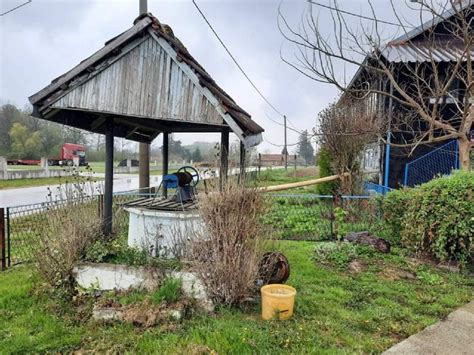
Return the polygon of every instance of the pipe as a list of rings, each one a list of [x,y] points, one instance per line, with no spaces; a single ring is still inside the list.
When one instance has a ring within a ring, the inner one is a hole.
[[[391,127],[393,112],[393,97],[392,99],[393,91],[393,85],[390,81],[390,87],[389,108],[389,125],[387,135],[387,140],[385,156],[384,178],[384,185],[385,187],[389,187],[389,176],[390,164],[391,142]]]
[[[147,0],[139,0],[139,15],[140,15],[144,14],[148,12],[147,5]]]
[[[334,175],[316,179],[299,182],[272,186],[262,187],[258,188],[257,190],[265,192],[270,192],[286,190],[288,189],[308,186],[323,183],[332,181],[340,179],[343,177],[349,176],[349,173],[345,173],[341,175]]]

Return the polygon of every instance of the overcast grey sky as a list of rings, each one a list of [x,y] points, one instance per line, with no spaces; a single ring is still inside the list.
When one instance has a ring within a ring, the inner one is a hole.
[[[28,102],[27,98],[103,46],[104,42],[129,28],[138,13],[138,0],[33,0],[30,4],[0,18],[0,103],[10,102],[22,107]],[[280,1],[266,0],[223,0],[219,1],[199,0],[198,4],[243,67],[260,89],[277,108],[286,114],[296,128],[300,130],[314,127],[318,113],[337,97],[337,91],[329,85],[315,82],[303,76],[280,60],[280,50],[289,58],[295,50],[284,40],[277,27],[277,14]],[[264,138],[278,144],[283,144],[283,128],[269,121],[267,114],[278,121],[283,121],[257,94],[236,67],[202,19],[190,0],[148,0],[148,10],[162,22],[170,25],[175,34],[218,83],[225,90],[235,99],[237,103],[251,114],[253,119],[265,128]],[[281,2],[281,9],[290,23],[297,25],[305,8],[309,5],[303,0],[286,0]],[[371,15],[365,0],[340,0],[341,7],[362,14]],[[389,20],[395,19],[386,0],[372,0],[379,15]],[[216,135],[176,135],[185,142],[218,140]],[[0,7],[1,13],[22,3],[26,0],[1,0]],[[329,20],[329,10],[317,9],[322,24]],[[282,150],[263,142],[261,151],[277,151]],[[297,134],[290,131],[288,140],[290,144],[297,141]],[[354,18],[354,27],[360,23]],[[327,4],[329,0],[320,0]]]

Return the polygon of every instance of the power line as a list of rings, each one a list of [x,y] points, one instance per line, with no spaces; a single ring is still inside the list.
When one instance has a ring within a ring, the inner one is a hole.
[[[32,2],[32,0],[30,0],[26,1],[26,2],[19,5],[5,12],[0,14],[0,17],[12,12]]]
[[[266,112],[265,115],[267,118],[268,119],[274,123],[283,127],[284,127],[284,123],[279,122],[274,119],[267,114]],[[302,132],[296,129],[291,127],[287,127],[287,129],[291,130],[299,134],[303,133]],[[287,121],[289,121],[288,118]]]
[[[192,1],[194,5],[205,21],[223,47],[234,62],[235,64],[249,82],[263,100],[277,113],[281,116],[283,116],[283,114],[267,99],[250,78],[241,66],[233,55],[220,37],[215,30],[205,15],[202,11],[197,4],[195,0]]]
[[[266,117],[275,124],[285,127],[285,129],[289,129],[299,134],[303,133],[296,129],[290,120],[286,118],[284,114],[275,107],[265,96],[251,79],[230,51],[211,24],[201,9],[200,9],[195,0],[191,0],[196,8],[206,23],[218,40],[240,71],[255,90],[259,95],[274,111],[288,122],[292,127],[285,126],[285,124],[278,121],[272,118],[267,114],[265,113]],[[267,140],[264,141],[275,146],[285,146],[281,145],[275,144]],[[289,146],[295,145],[298,143],[286,145]]]
[[[278,114],[282,117],[285,115],[275,107],[263,94],[256,85],[250,78],[236,59],[225,44],[211,24],[201,9],[200,9],[195,0],[191,0],[196,8],[218,40],[223,47],[241,72],[248,81],[263,100]],[[283,124],[272,119],[270,120],[276,123],[282,125]],[[293,126],[293,124],[287,119],[289,123]]]
[[[284,144],[276,144],[266,139],[264,139],[264,141],[276,147],[285,147],[285,146]],[[299,143],[292,143],[290,144],[285,145],[287,146],[295,146]]]
[[[364,19],[389,25],[403,28],[406,27],[399,23],[392,22],[378,19],[371,17],[366,16],[343,10],[340,9],[336,7],[334,7],[316,2],[312,0],[307,0],[307,2],[321,7],[335,11],[352,16]]]

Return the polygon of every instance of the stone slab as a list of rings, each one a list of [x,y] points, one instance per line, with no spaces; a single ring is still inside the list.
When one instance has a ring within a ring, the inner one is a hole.
[[[426,354],[439,355],[443,354],[456,355],[470,355],[474,354],[474,301],[471,302],[448,315],[444,320],[440,321],[418,333],[397,344],[383,353],[387,355],[400,354]]]

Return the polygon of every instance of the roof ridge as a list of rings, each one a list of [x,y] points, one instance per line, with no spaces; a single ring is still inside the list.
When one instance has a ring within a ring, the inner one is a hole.
[[[470,6],[474,5],[474,0],[460,0],[461,2],[459,9],[452,8],[448,9],[438,16],[430,19],[426,21],[419,26],[415,28],[388,42],[385,46],[397,44],[397,42],[404,42],[409,41],[413,39],[427,30],[434,27],[442,22],[447,20],[453,16],[458,12],[466,10]]]

